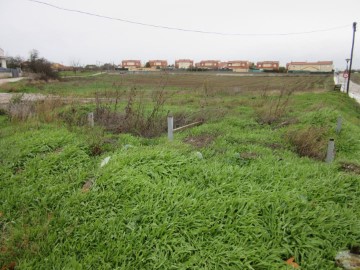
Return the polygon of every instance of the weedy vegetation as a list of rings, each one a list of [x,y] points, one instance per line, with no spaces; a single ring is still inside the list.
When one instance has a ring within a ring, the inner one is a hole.
[[[360,244],[360,105],[342,93],[331,91],[332,78],[323,76],[303,77],[268,77],[260,78],[186,74],[174,75],[153,74],[128,74],[69,79],[40,85],[24,81],[0,87],[1,91],[43,93],[52,98],[27,104],[19,97],[13,99],[0,118],[0,266],[4,269],[268,269],[293,269],[291,265],[299,265],[301,269],[337,269],[334,259],[337,252]],[[176,127],[201,119],[204,124],[176,133],[173,143],[166,139],[166,116],[173,113]],[[336,158],[334,163],[325,164],[326,143],[330,137],[335,139]],[[336,121],[340,115],[344,120],[341,132],[335,133]],[[94,111],[95,127],[88,126],[87,114]],[[100,163],[108,156],[110,161],[101,168]]]

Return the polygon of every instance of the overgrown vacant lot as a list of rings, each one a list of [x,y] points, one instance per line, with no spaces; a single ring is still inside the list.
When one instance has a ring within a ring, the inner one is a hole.
[[[209,77],[206,83],[200,78],[189,77],[190,82],[184,77],[160,76],[156,79],[142,75],[107,75],[95,78],[78,79],[39,85],[35,82],[30,90],[25,82],[4,86],[3,90],[53,93],[89,96],[94,92],[98,92],[97,104],[64,104],[60,102],[39,102],[33,106],[14,99],[11,112],[0,116],[0,266],[8,267],[15,264],[20,269],[293,269],[284,262],[292,256],[301,269],[337,269],[334,259],[337,252],[360,244],[360,106],[344,94],[331,91],[331,77],[249,78],[235,77]],[[169,110],[177,118],[185,118],[179,125],[200,119],[205,120],[202,125],[177,133],[173,142],[168,142],[163,125],[155,126],[156,121],[164,123]],[[323,162],[329,138],[335,138],[336,160],[330,164]],[[95,128],[86,126],[86,118],[89,111],[95,111]],[[344,120],[340,134],[334,132],[339,115]],[[143,128],[160,130],[159,135],[143,132]],[[109,163],[100,168],[101,160],[111,156]],[[26,106],[22,114],[16,114],[15,109]],[[104,95],[113,99],[100,99]]]
[[[307,91],[320,91],[326,89],[333,84],[332,77],[316,76],[301,77],[297,76],[287,76],[283,77],[273,76],[256,76],[252,77],[236,76],[230,76],[233,74],[217,75],[210,73],[203,73],[197,74],[189,73],[169,74],[158,72],[147,74],[106,74],[94,77],[79,78],[75,79],[69,78],[64,78],[59,82],[54,82],[49,84],[36,81],[21,81],[16,83],[0,86],[0,91],[5,92],[38,93],[40,91],[47,94],[79,96],[92,96],[98,91],[103,91],[126,90],[130,87],[135,87],[139,90],[148,90],[152,91],[156,88],[167,86],[164,88],[169,91],[175,90],[179,91],[183,90],[189,93],[205,89],[209,92],[242,93],[250,91],[277,90],[285,87],[290,87],[296,90]]]

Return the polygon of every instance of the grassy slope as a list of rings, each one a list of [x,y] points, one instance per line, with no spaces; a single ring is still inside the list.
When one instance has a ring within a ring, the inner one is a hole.
[[[298,117],[299,122],[288,127],[277,128],[258,124],[254,119],[250,97],[241,97],[237,106],[232,98],[226,101],[233,106],[230,114],[221,121],[211,122],[176,135],[176,140],[169,144],[165,137],[157,139],[142,139],[126,135],[114,137],[112,150],[100,157],[92,157],[89,152],[93,131],[70,131],[60,125],[32,123],[9,124],[4,116],[0,117],[1,128],[0,137],[1,218],[0,265],[16,260],[21,269],[241,269],[287,269],[283,261],[294,255],[302,269],[336,269],[333,262],[336,252],[351,244],[360,242],[360,180],[359,175],[342,172],[339,168],[339,161],[360,161],[360,106],[342,93],[300,93],[293,98],[291,117]],[[331,165],[305,158],[299,158],[288,146],[283,135],[289,130],[313,125],[327,128],[329,137],[334,137],[337,145],[337,161]],[[196,149],[183,142],[186,137],[205,136],[214,139],[207,147]],[[338,115],[345,119],[341,135],[333,133]],[[88,193],[81,192],[82,183],[90,179],[96,182]],[[100,160],[109,154],[112,158],[107,166],[99,168]],[[203,159],[197,157],[196,151],[201,151]],[[125,150],[126,143],[134,146]]]

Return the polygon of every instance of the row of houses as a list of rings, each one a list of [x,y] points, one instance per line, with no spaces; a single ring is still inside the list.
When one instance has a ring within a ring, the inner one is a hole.
[[[195,68],[205,70],[229,70],[235,72],[264,71],[272,71],[276,72],[280,70],[279,61],[262,61],[255,63],[245,60],[237,60],[224,62],[219,60],[203,60],[197,63],[190,59],[179,59],[175,61],[175,65],[169,66],[167,60],[150,60],[143,66],[140,60],[123,60],[120,66],[122,68],[130,70],[138,70],[144,68],[142,67],[153,69],[165,69],[169,67],[179,69],[188,69]],[[312,72],[325,73],[332,72],[334,68],[333,65],[333,61],[320,61],[316,62],[291,62],[286,64],[286,71],[290,73],[303,72]],[[6,69],[6,58],[3,49],[0,48],[0,68]],[[53,63],[51,67],[55,70],[71,70],[76,67],[67,67],[61,64]],[[110,64],[105,64],[109,66],[108,69],[112,69],[114,66]],[[94,69],[99,67],[93,65]],[[285,70],[284,66],[281,70]],[[89,69],[92,68],[90,64]]]
[[[211,69],[215,70],[220,69],[230,69],[236,72],[247,72],[251,68],[253,64],[249,61],[245,61],[241,60],[233,61],[223,62],[219,60],[203,60],[197,63],[190,59],[180,59],[175,61],[174,67],[178,69],[200,68],[203,69]],[[279,69],[279,61],[266,61],[264,62],[259,62],[256,64],[256,68],[261,69],[275,70],[275,71]],[[121,64],[121,68],[126,68],[130,70],[137,69],[142,67],[141,60],[123,60]],[[151,68],[159,68],[163,69],[168,67],[168,60],[149,60],[145,66]]]
[[[180,59],[175,61],[174,67],[177,69],[186,69],[195,68],[213,70],[231,70],[234,72],[249,72],[250,70],[267,71],[279,71],[280,66],[278,61],[265,61],[257,62],[256,65],[252,62],[243,60],[237,60],[233,61],[223,62],[219,60],[203,60],[197,63],[190,59]],[[319,61],[317,62],[293,62],[287,63],[286,68],[288,72],[333,72],[333,61]],[[130,70],[136,70],[142,68],[141,60],[123,60],[120,67]],[[146,63],[145,67],[150,68],[164,69],[168,67],[168,60],[150,60]]]

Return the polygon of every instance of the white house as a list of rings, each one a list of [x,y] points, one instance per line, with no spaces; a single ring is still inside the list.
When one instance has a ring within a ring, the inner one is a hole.
[[[194,63],[194,61],[189,59],[180,59],[175,61],[175,68],[181,69],[185,69],[192,68]]]
[[[316,62],[293,62],[287,63],[287,69],[289,73],[294,72],[294,73],[299,72],[322,72],[329,73],[333,71],[333,61],[320,61]]]
[[[3,68],[7,68],[6,62],[6,58],[5,55],[4,50],[0,48],[0,67]]]

